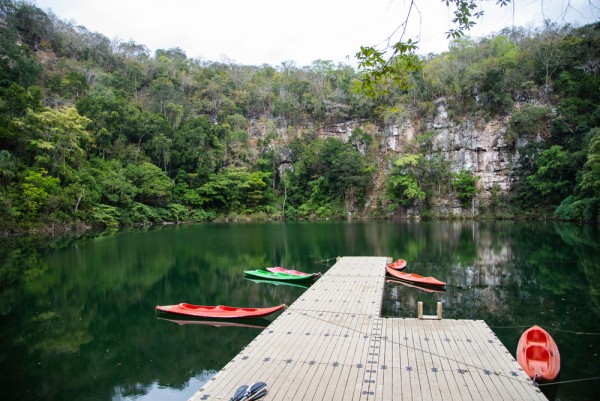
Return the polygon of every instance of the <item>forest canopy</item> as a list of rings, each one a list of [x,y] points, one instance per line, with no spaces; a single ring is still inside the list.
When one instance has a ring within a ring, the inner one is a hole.
[[[446,53],[413,59],[419,68],[410,69],[405,84],[391,86],[374,98],[364,91],[365,71],[322,59],[302,67],[292,64],[252,66],[192,59],[180,48],[161,49],[152,54],[144,45],[129,41],[117,41],[62,20],[25,1],[0,0],[0,224],[3,231],[78,225],[109,227],[177,221],[206,221],[223,218],[298,219],[394,216],[399,211],[415,207],[422,217],[435,216],[435,203],[444,197],[469,210],[478,199],[478,215],[498,218],[552,216],[569,220],[598,221],[600,163],[600,23],[577,28],[549,23],[538,29],[511,28],[482,39],[458,35]],[[495,187],[483,194],[477,185],[478,174],[449,163],[444,153],[432,146],[432,134],[423,122],[434,117],[436,100],[444,98],[453,120],[507,118],[506,141],[518,151],[512,187],[505,191]],[[417,126],[417,138],[403,149],[392,151],[385,142],[385,128],[405,119]],[[352,127],[345,134],[331,135],[345,125]],[[542,137],[541,141],[523,141],[533,136]]]

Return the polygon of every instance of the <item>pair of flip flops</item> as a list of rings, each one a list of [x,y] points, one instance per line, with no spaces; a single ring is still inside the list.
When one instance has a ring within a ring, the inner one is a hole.
[[[263,382],[257,382],[250,385],[243,385],[238,388],[235,393],[230,399],[230,401],[246,401],[257,400],[265,396],[268,391],[267,384]]]

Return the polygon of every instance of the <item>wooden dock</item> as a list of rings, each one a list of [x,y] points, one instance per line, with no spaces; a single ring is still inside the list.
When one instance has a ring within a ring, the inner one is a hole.
[[[532,385],[515,360],[484,321],[458,320],[423,320],[408,318],[384,318],[380,316],[387,257],[343,257],[338,262],[206,384],[189,400],[229,400],[239,386],[259,381],[267,382],[269,392],[263,400],[420,400],[519,400],[546,400],[541,391]]]

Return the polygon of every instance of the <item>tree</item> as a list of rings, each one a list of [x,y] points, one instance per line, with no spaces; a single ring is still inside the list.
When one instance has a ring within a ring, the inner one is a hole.
[[[143,203],[160,205],[164,204],[168,200],[173,184],[167,175],[158,167],[150,163],[143,163],[139,164],[129,164],[126,168],[125,175],[138,190],[137,198]]]
[[[251,209],[262,205],[265,198],[265,193],[268,188],[266,183],[270,178],[270,173],[258,172],[249,172],[245,167],[230,167],[221,173],[212,175],[207,183],[201,186],[198,190],[203,205],[226,211],[241,211],[245,208]]]
[[[383,48],[379,49],[373,46],[362,46],[356,54],[358,61],[359,68],[363,70],[362,89],[368,96],[377,97],[383,94],[387,94],[391,85],[406,89],[411,86],[410,76],[413,72],[421,70],[422,62],[415,53],[418,48],[418,42],[405,37],[410,19],[413,12],[419,13],[416,0],[410,0],[406,17],[394,33],[401,32],[398,40],[394,41],[392,36],[388,37]],[[477,0],[442,0],[448,7],[453,9],[453,19],[454,27],[447,32],[447,38],[460,38],[475,25],[475,21],[483,15],[482,4]],[[506,6],[512,0],[493,0],[501,6]]]
[[[404,206],[408,206],[414,203],[424,200],[427,194],[422,190],[418,181],[415,167],[418,165],[423,155],[412,154],[404,156],[396,160],[388,181],[388,196],[393,202],[397,202]]]
[[[28,224],[36,221],[39,215],[48,205],[49,196],[57,194],[60,188],[60,180],[56,178],[47,175],[47,171],[43,169],[31,169],[26,172],[23,182],[20,187],[20,208],[22,215],[22,221]]]
[[[592,138],[590,143],[586,161],[581,178],[580,188],[583,193],[591,197],[600,197],[600,128],[596,128],[592,130]]]
[[[477,191],[476,182],[479,180],[480,176],[475,176],[468,170],[462,170],[455,174],[453,179],[452,184],[457,192],[457,196],[460,202],[461,207],[466,208],[470,206],[474,196]]]
[[[15,20],[14,9],[8,11],[0,9],[0,18],[3,22],[0,26],[0,50],[2,54],[0,58],[0,87],[6,88],[14,83],[26,88],[34,84],[37,80],[42,69],[36,58],[32,55],[28,46],[20,43],[18,30],[10,22],[14,24]],[[2,17],[7,17],[7,21]]]
[[[566,197],[573,187],[573,183],[570,179],[572,167],[571,164],[571,155],[559,145],[555,145],[541,152],[535,160],[535,172],[531,175],[527,177],[527,181],[541,194],[547,204],[552,205],[558,205],[563,198]]]
[[[0,182],[2,185],[6,185],[15,177],[17,169],[16,162],[14,156],[9,151],[5,150],[0,150]]]
[[[126,175],[129,172],[124,168],[119,160],[107,160],[96,158],[91,161],[92,166],[91,170],[92,179],[95,183],[95,187],[91,187],[86,184],[88,194],[98,191],[100,198],[100,203],[122,207],[130,207],[139,191],[132,182]],[[134,175],[130,173],[130,178]]]
[[[15,119],[15,124],[23,133],[27,141],[28,148],[33,152],[36,163],[41,167],[48,169],[54,175],[66,177],[85,160],[87,150],[93,143],[92,137],[86,129],[91,120],[80,115],[75,108],[47,109],[37,112],[29,109],[25,117]]]

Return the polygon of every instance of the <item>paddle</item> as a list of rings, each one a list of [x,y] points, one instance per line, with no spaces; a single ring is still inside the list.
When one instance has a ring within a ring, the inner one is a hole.
[[[230,401],[240,401],[245,398],[244,397],[247,391],[248,387],[247,385],[243,385],[238,388],[233,396],[233,397],[230,398]]]
[[[266,383],[262,382],[257,382],[250,385],[247,389],[244,396],[240,401],[247,401],[256,400],[265,396],[268,391]]]

